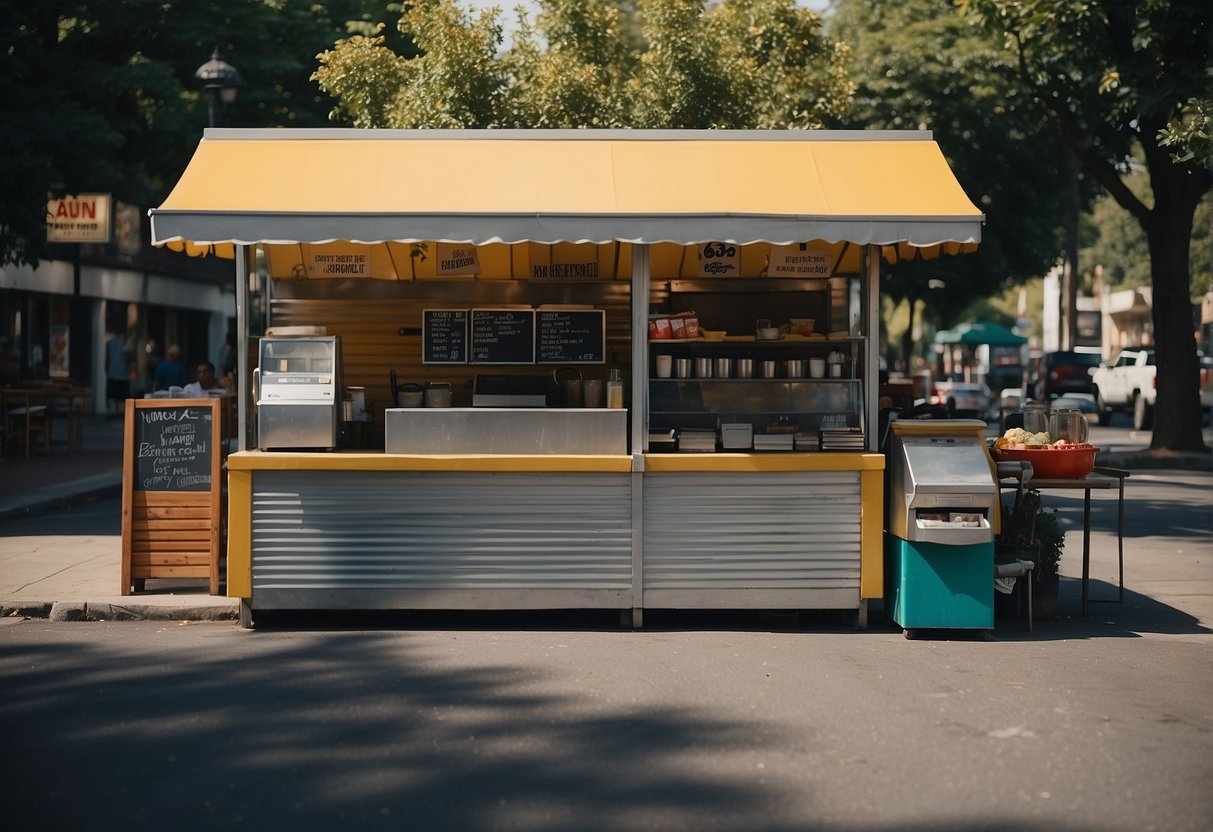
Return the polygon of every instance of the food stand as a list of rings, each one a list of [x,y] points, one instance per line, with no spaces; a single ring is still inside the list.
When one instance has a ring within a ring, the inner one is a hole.
[[[249,275],[267,272],[268,326],[314,328],[342,338],[345,383],[362,386],[381,441],[332,451],[258,450],[247,390],[239,401],[240,449],[229,457],[228,593],[241,599],[245,625],[260,608],[481,609],[608,608],[640,627],[644,608],[855,609],[863,626],[869,599],[882,597],[883,456],[876,453],[879,263],[972,251],[979,241],[982,215],[964,195],[928,132],[211,130],[167,201],[152,213],[153,243],[235,257],[242,366],[247,366]],[[552,384],[542,407],[510,407],[563,367],[576,368],[587,390],[596,382],[626,389],[624,408],[570,408]],[[417,387],[434,386],[441,414],[400,407],[394,373]],[[596,439],[579,446],[568,438],[588,433]]]

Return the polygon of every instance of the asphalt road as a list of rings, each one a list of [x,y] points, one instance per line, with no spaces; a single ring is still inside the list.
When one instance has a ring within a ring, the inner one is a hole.
[[[856,633],[830,617],[775,629],[750,616],[666,619],[641,632],[622,631],[587,616],[505,616],[473,631],[465,618],[417,617],[285,621],[250,632],[225,624],[3,622],[0,626],[0,729],[5,737],[4,818],[16,828],[230,829],[673,830],[1207,830],[1213,823],[1213,660],[1208,633],[1138,633],[1097,623],[1061,622],[1033,635],[1013,628],[996,639],[908,641],[888,628]]]
[[[1093,603],[1091,618],[1076,618],[1081,541],[1071,534],[1063,557],[1062,614],[1029,633],[1021,622],[999,622],[993,641],[957,634],[910,642],[874,614],[872,630],[853,632],[853,615],[665,614],[649,611],[641,632],[618,630],[613,617],[596,613],[463,615],[269,616],[250,632],[231,624],[140,622],[61,623],[0,619],[0,735],[5,739],[0,816],[13,828],[194,829],[663,830],[1193,830],[1213,829],[1213,550],[1213,473],[1134,472],[1129,482],[1125,604]],[[5,527],[5,534],[45,534],[48,546],[77,534],[115,534],[118,514],[107,501]],[[1115,598],[1115,503],[1104,495],[1094,499],[1092,597]],[[1057,497],[1066,529],[1081,523],[1081,498]]]

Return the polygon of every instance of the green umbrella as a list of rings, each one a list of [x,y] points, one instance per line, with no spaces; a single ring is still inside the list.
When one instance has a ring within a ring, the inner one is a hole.
[[[1014,333],[1005,327],[991,322],[981,322],[962,325],[936,333],[934,341],[940,344],[957,344],[973,346],[983,344],[998,346],[1019,346],[1026,343],[1027,339]]]

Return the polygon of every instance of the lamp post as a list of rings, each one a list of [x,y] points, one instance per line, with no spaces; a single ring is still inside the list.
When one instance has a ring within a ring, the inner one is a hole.
[[[208,126],[213,127],[217,126],[217,104],[221,104],[225,107],[234,102],[241,80],[239,72],[232,66],[222,60],[217,46],[213,52],[210,60],[196,70],[194,77],[203,83],[208,95]]]

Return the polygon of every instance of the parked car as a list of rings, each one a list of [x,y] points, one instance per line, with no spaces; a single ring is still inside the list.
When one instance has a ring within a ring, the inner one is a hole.
[[[1056,396],[1070,393],[1093,394],[1093,384],[1092,375],[1100,363],[1100,356],[1097,352],[1075,351],[1071,350],[1047,353],[1039,359],[1033,395],[1038,401],[1048,401]]]
[[[930,405],[944,405],[952,415],[961,418],[973,418],[986,419],[991,409],[991,399],[984,384],[971,382],[939,381],[934,385],[931,395],[928,399]]]
[[[1156,401],[1156,359],[1153,347],[1124,349],[1112,364],[1099,367],[1093,375],[1098,417],[1105,425],[1111,413],[1119,410],[1131,412],[1135,429],[1146,430],[1152,428],[1153,412]],[[1203,353],[1198,352],[1200,395],[1200,406],[1202,413],[1213,407],[1213,363]]]
[[[1050,405],[1053,410],[1062,409],[1075,409],[1080,411],[1088,422],[1096,422],[1096,404],[1093,396],[1086,394],[1066,394],[1053,399]]]
[[[1111,364],[1098,367],[1092,377],[1099,421],[1105,425],[1114,411],[1131,411],[1134,429],[1147,430],[1152,427],[1153,412],[1156,396],[1156,365],[1154,348],[1125,348]]]

